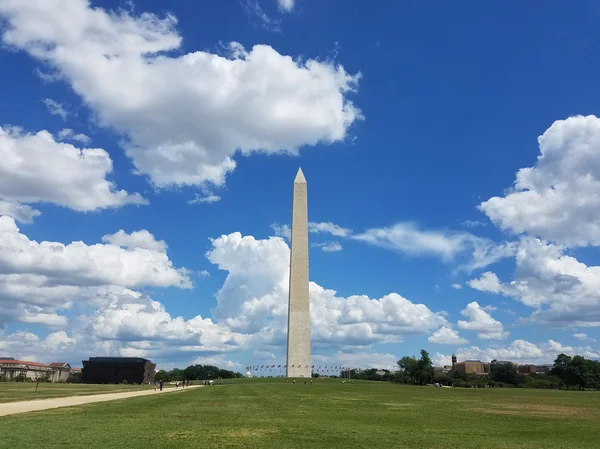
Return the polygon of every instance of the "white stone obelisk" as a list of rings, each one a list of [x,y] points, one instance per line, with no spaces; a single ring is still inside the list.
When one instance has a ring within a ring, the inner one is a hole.
[[[312,368],[311,363],[309,289],[308,243],[307,184],[303,172],[299,169],[294,182],[292,216],[290,265],[289,288],[288,327],[287,362],[287,368],[286,373],[287,377],[311,377]]]

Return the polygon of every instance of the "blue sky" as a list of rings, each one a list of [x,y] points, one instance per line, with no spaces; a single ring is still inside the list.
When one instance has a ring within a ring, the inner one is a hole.
[[[600,257],[600,136],[598,66],[600,6],[593,1],[489,4],[478,2],[381,2],[293,0],[230,0],[219,2],[39,1],[0,0],[0,86],[0,353],[50,362],[60,358],[79,366],[81,358],[102,354],[146,356],[166,367],[208,362],[238,370],[250,365],[284,362],[287,291],[287,227],[290,223],[292,182],[299,165],[307,176],[309,196],[313,360],[315,364],[391,367],[397,359],[425,347],[440,365],[451,356],[546,363],[561,351],[600,358]]]

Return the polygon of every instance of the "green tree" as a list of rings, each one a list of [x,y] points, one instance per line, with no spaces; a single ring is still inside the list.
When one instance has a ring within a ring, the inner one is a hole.
[[[554,362],[553,367],[550,372],[554,375],[561,379],[564,385],[568,388],[569,386],[569,382],[567,376],[567,370],[571,362],[571,357],[565,354],[561,353],[557,357]]]
[[[514,385],[519,384],[519,377],[517,373],[517,368],[513,363],[508,362],[504,363],[490,363],[490,373],[489,378],[497,382],[501,382]]]
[[[400,359],[397,363],[398,367],[403,373],[403,383],[411,383],[415,384],[418,383],[418,360],[413,357],[405,356]]]
[[[425,350],[421,350],[421,357],[417,364],[417,371],[418,383],[422,385],[428,384],[432,382],[434,375],[434,370],[432,362],[427,351]]]

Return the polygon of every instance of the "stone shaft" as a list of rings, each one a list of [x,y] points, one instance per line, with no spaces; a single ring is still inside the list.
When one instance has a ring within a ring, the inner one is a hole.
[[[292,216],[290,265],[289,290],[287,364],[287,377],[311,377],[312,371],[310,349],[310,317],[309,292],[308,239],[307,183],[300,168],[294,182]]]

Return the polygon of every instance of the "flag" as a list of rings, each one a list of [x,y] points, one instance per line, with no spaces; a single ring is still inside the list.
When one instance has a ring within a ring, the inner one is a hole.
[[[281,368],[281,365],[278,365],[278,368]]]
[[[265,365],[261,366],[261,369],[265,367],[263,366]]]
[[[272,368],[275,368],[275,365],[272,365]]]

